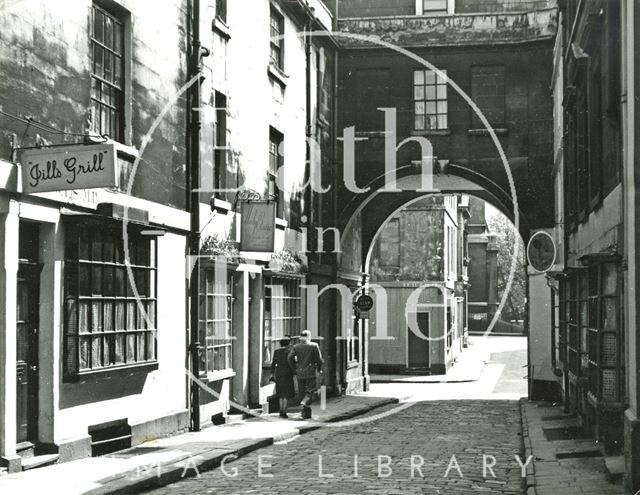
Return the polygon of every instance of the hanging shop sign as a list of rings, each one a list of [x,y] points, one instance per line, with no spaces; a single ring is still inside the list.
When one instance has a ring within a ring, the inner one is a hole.
[[[241,203],[241,212],[242,216],[241,225],[240,251],[253,252],[273,252],[275,244],[275,228],[276,206],[275,201],[247,201]]]
[[[22,185],[24,193],[35,193],[81,189],[116,187],[116,169],[117,153],[114,144],[93,144],[87,145],[54,146],[56,147],[18,150],[18,161],[22,167]]]

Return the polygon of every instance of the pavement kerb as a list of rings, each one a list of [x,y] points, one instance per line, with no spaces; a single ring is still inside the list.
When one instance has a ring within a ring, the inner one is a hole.
[[[537,495],[535,469],[535,457],[532,450],[531,441],[529,434],[529,425],[526,410],[526,403],[527,399],[523,398],[520,401],[520,408],[522,424],[522,436],[525,452],[525,460],[532,456],[531,462],[527,469],[526,482],[525,490],[527,495]]]
[[[142,491],[165,486],[189,477],[193,477],[203,472],[219,467],[224,457],[233,456],[239,458],[261,448],[268,446],[280,441],[321,428],[321,424],[316,425],[306,425],[287,433],[255,440],[248,440],[247,445],[220,453],[220,445],[211,451],[193,455],[187,455],[162,466],[160,474],[145,472],[142,476],[138,470],[133,470],[117,475],[111,482],[107,479],[104,485],[86,492],[86,495],[121,495],[137,493]],[[400,403],[400,398],[389,398],[368,406],[361,407],[320,420],[319,423],[332,423],[347,420],[385,406]]]

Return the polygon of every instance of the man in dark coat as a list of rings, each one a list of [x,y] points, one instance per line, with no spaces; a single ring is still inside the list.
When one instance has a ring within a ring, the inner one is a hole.
[[[302,413],[302,417],[306,419],[311,418],[311,410],[310,406],[316,389],[317,377],[316,373],[322,373],[323,359],[318,345],[310,340],[311,335],[310,331],[306,330],[301,333],[300,339],[300,343],[294,345],[289,354],[288,359],[290,364],[296,371],[300,391],[305,393],[301,403],[303,407]]]

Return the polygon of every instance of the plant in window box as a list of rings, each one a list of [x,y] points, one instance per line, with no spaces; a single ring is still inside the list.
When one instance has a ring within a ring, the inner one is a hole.
[[[298,254],[288,249],[284,249],[284,250],[273,253],[268,266],[271,270],[286,273],[293,273],[300,274],[306,272],[306,266]]]
[[[236,242],[226,239],[219,239],[216,233],[205,238],[202,244],[200,252],[202,256],[208,256],[213,260],[219,260],[224,259],[225,263],[238,265],[241,261],[239,250]]]

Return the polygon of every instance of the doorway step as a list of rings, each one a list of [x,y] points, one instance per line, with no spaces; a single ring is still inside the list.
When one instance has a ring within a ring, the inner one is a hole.
[[[430,371],[428,368],[424,367],[409,367],[403,370],[402,369],[402,374],[407,375],[431,375]]]
[[[16,446],[17,454],[22,458],[21,462],[22,470],[24,471],[47,466],[57,463],[60,457],[58,453],[53,453],[43,447],[37,446],[30,442],[22,442]]]

